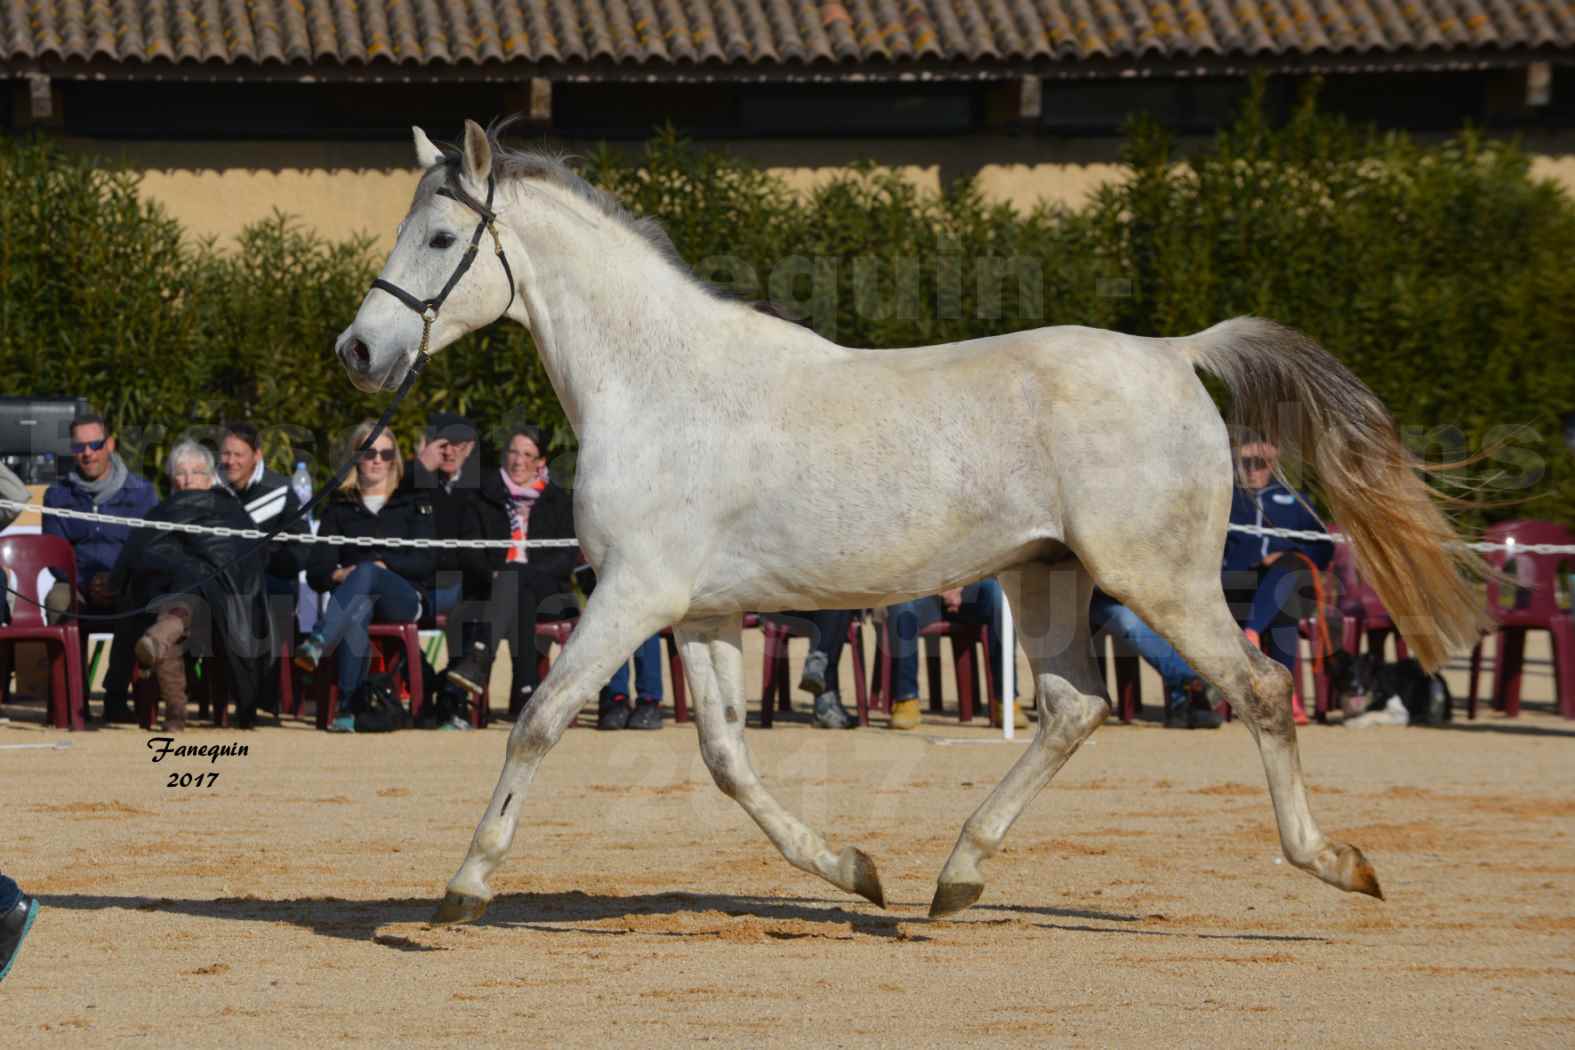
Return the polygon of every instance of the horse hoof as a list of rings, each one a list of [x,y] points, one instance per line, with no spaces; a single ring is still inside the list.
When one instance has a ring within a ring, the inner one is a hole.
[[[448,891],[438,906],[430,922],[434,925],[458,924],[474,922],[484,914],[489,902],[482,898]]]
[[[1345,844],[1340,851],[1341,870],[1344,877],[1344,888],[1349,891],[1366,894],[1381,900],[1385,899],[1374,869],[1357,847]]]
[[[943,882],[938,884],[930,908],[929,914],[931,918],[940,918],[960,912],[975,903],[981,896],[984,888],[982,883],[947,883]]]
[[[862,851],[855,848],[850,848],[854,892],[882,908],[886,907],[884,895],[876,867],[872,859]]]

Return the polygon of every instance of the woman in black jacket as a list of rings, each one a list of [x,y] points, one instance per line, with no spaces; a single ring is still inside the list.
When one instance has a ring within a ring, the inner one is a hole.
[[[165,708],[165,730],[183,730],[187,703],[185,656],[223,653],[228,690],[234,702],[238,729],[253,726],[259,694],[272,662],[271,628],[264,596],[261,559],[247,557],[253,542],[236,537],[134,528],[111,573],[111,589],[140,607],[162,599],[157,620],[141,619],[148,626],[136,643],[135,654],[140,665],[154,673]],[[171,451],[167,461],[173,492],[149,512],[146,520],[241,529],[253,528],[249,515],[230,491],[216,484],[214,457],[203,445],[184,440]]]
[[[574,539],[572,497],[548,479],[543,431],[532,425],[519,425],[509,433],[501,468],[483,470],[480,486],[466,506],[462,539],[513,539],[518,545],[510,548],[462,549],[460,554],[466,604],[451,621],[450,652],[463,653],[448,669],[448,678],[474,694],[484,696],[497,643],[507,636],[514,659],[510,711],[517,712],[538,686],[534,629],[538,612],[551,598],[568,605],[573,601],[569,579],[578,558],[577,547],[526,548],[525,540]],[[468,647],[455,643],[464,636],[466,623],[475,624]]]
[[[298,646],[294,662],[305,670],[314,670],[324,655],[338,646],[337,671],[339,688],[345,701],[330,730],[351,732],[367,670],[368,626],[373,622],[390,623],[420,620],[424,609],[430,609],[435,560],[432,548],[313,544],[306,567],[308,583],[317,591],[329,594],[327,608],[315,631]],[[428,495],[399,487],[403,466],[393,435],[385,431],[371,448],[360,455],[355,470],[329,500],[319,523],[319,535],[385,539],[433,539],[433,507]],[[376,424],[368,420],[357,427],[350,441],[351,449],[361,446]]]

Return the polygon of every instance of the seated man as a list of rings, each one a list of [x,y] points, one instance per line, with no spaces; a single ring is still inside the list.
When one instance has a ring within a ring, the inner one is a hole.
[[[890,606],[887,611],[893,648],[892,713],[890,723],[891,729],[906,730],[917,728],[921,721],[918,693],[918,632],[927,625],[943,618],[948,621],[989,626],[991,637],[989,659],[997,692],[1002,679],[1000,643],[1004,597],[997,579],[990,577],[964,587]],[[1026,728],[1027,722],[1020,705],[1014,705],[1014,725]],[[990,698],[992,708],[998,711],[1002,699],[997,695]]]
[[[843,707],[840,696],[839,667],[842,651],[847,641],[853,610],[822,610],[792,614],[807,622],[810,628],[811,649],[806,657],[798,687],[815,695],[814,725],[819,728],[838,729],[855,727],[858,720]]]
[[[233,493],[256,527],[267,530],[283,522],[295,522],[300,510],[300,503],[287,478],[266,468],[257,428],[248,422],[236,422],[227,426],[220,448],[219,461],[223,484]],[[293,614],[299,595],[298,576],[306,564],[306,544],[277,540],[271,542],[259,554],[265,559],[264,590],[271,611],[281,607],[289,610],[292,616],[276,615],[275,629],[293,633]],[[266,672],[259,706],[278,712],[278,681],[271,669]],[[310,526],[303,520],[286,528],[286,533],[310,533]],[[268,661],[270,665],[278,658],[272,655]]]
[[[123,548],[110,577],[114,592],[128,596],[128,609],[160,602],[156,620],[144,614],[130,621],[143,629],[134,646],[137,663],[154,673],[164,705],[166,731],[183,730],[187,705],[185,655],[219,655],[225,662],[227,688],[234,701],[237,728],[253,726],[258,698],[273,651],[262,581],[261,560],[244,556],[251,541],[237,537],[137,528]],[[172,494],[148,513],[147,520],[242,529],[252,528],[251,518],[228,490],[216,484],[214,459],[206,447],[190,440],[178,443],[167,458]]]
[[[464,530],[467,504],[480,487],[479,460],[471,455],[477,447],[477,432],[468,419],[454,413],[441,411],[430,414],[415,455],[406,465],[401,487],[407,491],[417,493],[429,502],[433,509],[435,538],[442,540],[458,539]],[[460,552],[452,547],[435,550],[434,613],[447,613],[455,607],[462,597]]]
[[[1169,642],[1153,630],[1128,608],[1096,588],[1092,597],[1089,616],[1090,629],[1097,635],[1101,631],[1119,636],[1160,674],[1165,690],[1165,728],[1217,729],[1223,721],[1206,698],[1207,687]]]
[[[153,485],[128,469],[116,450],[116,440],[102,416],[90,414],[77,417],[69,428],[76,468],[46,489],[43,506],[137,518],[145,517],[158,500]],[[45,534],[61,536],[72,544],[76,557],[80,603],[90,612],[107,613],[117,609],[116,592],[109,586],[110,574],[131,532],[130,526],[44,515],[42,529]],[[113,639],[105,682],[104,721],[129,722],[134,720],[128,702],[133,646],[140,631],[124,621],[112,625]],[[58,581],[45,598],[52,623],[68,618],[73,597],[67,584]],[[89,629],[80,632],[85,650],[89,637]]]
[[[1311,572],[1326,569],[1333,555],[1333,541],[1303,541],[1229,531],[1223,557],[1223,585],[1233,613],[1251,641],[1288,670],[1292,670],[1299,641],[1298,620],[1305,613],[1303,592],[1309,590]],[[1275,477],[1280,450],[1269,442],[1255,441],[1242,444],[1237,453],[1237,483],[1232,493],[1231,523],[1323,533],[1327,531],[1304,497]],[[1297,724],[1307,723],[1299,695],[1294,695]]]

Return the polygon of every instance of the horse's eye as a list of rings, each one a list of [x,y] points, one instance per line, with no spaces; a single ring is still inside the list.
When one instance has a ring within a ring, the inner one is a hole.
[[[429,247],[434,249],[441,250],[447,249],[454,243],[455,239],[452,234],[445,232],[440,232],[432,236],[429,242]]]

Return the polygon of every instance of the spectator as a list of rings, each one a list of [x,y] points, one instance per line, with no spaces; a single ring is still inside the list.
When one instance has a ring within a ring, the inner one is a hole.
[[[513,539],[515,547],[465,550],[460,551],[466,603],[479,608],[479,616],[450,618],[450,651],[463,653],[448,669],[448,678],[478,696],[485,696],[493,656],[500,641],[508,636],[513,663],[510,710],[516,710],[528,702],[538,684],[534,628],[539,610],[550,600],[573,604],[569,578],[579,554],[575,547],[526,548],[526,540],[574,539],[572,500],[566,491],[551,482],[545,459],[545,434],[537,427],[522,424],[509,432],[501,468],[483,470],[479,490],[467,506],[463,539]],[[463,640],[463,627],[456,631],[456,618],[476,625],[473,639]]]
[[[135,518],[145,517],[157,501],[155,489],[146,479],[130,471],[116,450],[116,440],[102,416],[90,414],[77,417],[69,429],[76,468],[46,489],[43,506]],[[52,623],[69,618],[73,597],[90,612],[103,613],[114,611],[118,599],[109,582],[112,569],[131,532],[130,526],[44,515],[43,533],[63,537],[74,547],[80,593],[74,597],[65,581],[56,583],[45,599]],[[133,647],[139,631],[123,620],[113,624],[110,658],[105,678],[104,721],[129,722],[134,720],[128,702]],[[80,632],[85,652],[89,631]]]
[[[847,639],[853,614],[853,610],[821,610],[791,614],[809,623],[811,631],[811,648],[806,657],[798,688],[814,695],[814,725],[819,728],[836,729],[853,728],[857,721],[844,707],[840,699],[839,667],[842,651]]]
[[[10,973],[22,943],[35,921],[39,908],[36,898],[24,894],[13,880],[0,873],[0,981]]]
[[[659,730],[663,724],[662,704],[663,696],[661,635],[656,633],[637,648],[633,656],[635,671],[635,700],[631,707],[629,688],[629,661],[624,662],[615,672],[599,698],[598,730],[634,729],[643,730]]]
[[[266,530],[287,522],[286,533],[310,533],[308,524],[299,520],[301,505],[287,477],[267,469],[261,450],[258,429],[249,422],[234,422],[227,427],[220,445],[219,463],[223,482],[239,501],[255,526]],[[289,610],[290,615],[276,615],[273,621],[274,631],[293,637],[293,613],[300,594],[298,578],[307,561],[305,544],[278,540],[270,542],[261,554],[265,558],[264,591],[271,613],[276,607]],[[258,706],[278,713],[278,684],[276,674],[265,673]]]
[[[1261,645],[1269,656],[1291,671],[1299,642],[1298,623],[1309,573],[1304,557],[1319,571],[1327,567],[1333,554],[1332,541],[1305,541],[1253,535],[1228,531],[1223,560],[1224,587],[1233,612],[1252,645]],[[1231,523],[1317,532],[1327,532],[1303,496],[1276,478],[1279,449],[1269,442],[1255,441],[1241,445],[1237,453],[1237,484],[1234,489],[1230,518]],[[1299,693],[1294,695],[1296,724],[1306,724],[1306,715]]]
[[[917,728],[921,721],[918,693],[918,632],[927,625],[943,618],[951,622],[984,625],[990,628],[989,658],[997,693],[1002,679],[1000,644],[1004,596],[997,581],[990,577],[964,587],[888,607],[887,614],[893,648],[893,694],[890,727],[902,731]],[[1014,705],[1014,725],[1026,728],[1027,721],[1020,705]],[[997,695],[990,698],[998,714],[1002,699]]]
[[[26,485],[7,467],[0,462],[0,498],[22,503],[30,501],[30,494]],[[9,526],[21,512],[16,510],[0,509],[0,531]],[[6,602],[0,604],[0,626],[9,622],[9,610],[16,597],[8,592]]]
[[[296,648],[296,665],[312,672],[327,653],[336,651],[337,676],[342,702],[331,731],[354,732],[354,715],[360,707],[367,672],[370,623],[417,621],[432,606],[433,548],[312,544],[306,569],[309,585],[328,596],[327,608],[316,629]],[[433,508],[429,495],[400,487],[403,466],[396,441],[386,429],[369,450],[359,453],[354,470],[327,502],[319,526],[319,535],[381,539],[434,539]],[[354,429],[350,449],[359,449],[376,425],[367,420]]]
[[[465,417],[449,412],[434,412],[430,416],[415,456],[407,462],[401,486],[410,492],[426,498],[433,507],[435,536],[439,539],[458,539],[463,529],[466,504],[479,487],[480,475],[479,462],[471,457],[477,445],[476,429]],[[463,593],[459,550],[441,547],[435,551],[434,613],[447,613],[459,602]]]
[[[1165,690],[1165,728],[1217,729],[1223,722],[1207,698],[1207,686],[1170,644],[1128,608],[1096,588],[1092,597],[1089,620],[1093,632],[1102,631],[1119,636],[1160,674]]]
[[[135,644],[136,661],[155,675],[165,710],[165,730],[184,730],[187,701],[185,657],[191,637],[210,638],[225,661],[227,686],[235,704],[237,728],[253,727],[258,699],[273,651],[262,580],[261,560],[246,556],[250,539],[137,528],[122,549],[110,578],[116,594],[128,595],[133,609],[159,602],[156,620],[142,614],[130,621],[143,629]],[[147,520],[246,529],[253,523],[231,492],[216,483],[215,459],[206,447],[190,440],[178,443],[166,459],[172,494],[148,513]]]

